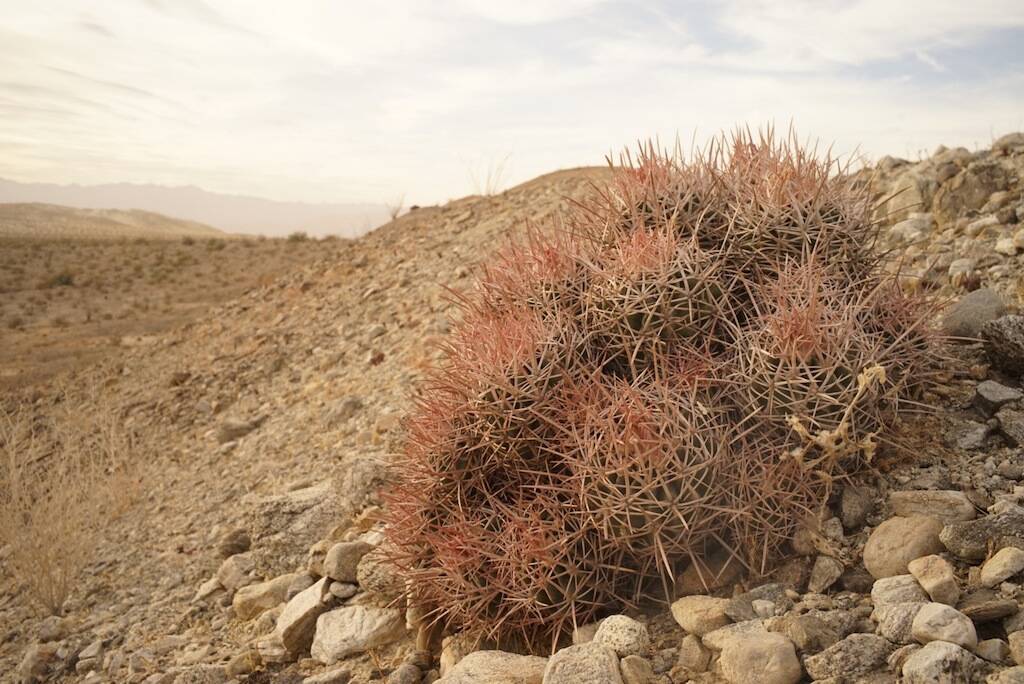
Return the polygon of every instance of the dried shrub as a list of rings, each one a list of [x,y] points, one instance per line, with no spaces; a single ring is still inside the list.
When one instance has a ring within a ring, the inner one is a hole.
[[[94,397],[86,401],[65,399],[44,416],[29,404],[14,404],[0,413],[0,545],[5,549],[2,565],[7,572],[25,587],[28,598],[46,613],[59,614],[81,571],[89,564],[109,522],[120,516],[137,497],[136,467],[145,449],[144,440],[126,428],[120,416]]]
[[[820,513],[835,481],[871,460],[903,408],[930,384],[941,341],[931,324],[931,305],[884,273],[874,252],[868,193],[833,159],[769,134],[722,137],[689,158],[648,146],[624,158],[612,182],[563,217],[558,231],[533,230],[486,265],[476,286],[459,298],[463,316],[445,347],[444,360],[429,374],[408,422],[408,446],[397,460],[388,505],[388,543],[421,614],[450,626],[552,641],[576,625],[651,598],[670,599],[681,570],[727,552],[754,574],[767,572],[801,522]]]

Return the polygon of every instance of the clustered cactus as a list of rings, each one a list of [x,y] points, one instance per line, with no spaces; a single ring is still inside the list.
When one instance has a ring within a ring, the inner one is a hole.
[[[743,132],[718,139],[690,158],[646,146],[615,168],[614,180],[568,212],[554,231],[533,230],[488,263],[475,287],[458,299],[462,315],[408,420],[408,446],[395,465],[396,484],[388,499],[388,540],[414,600],[434,620],[487,633],[550,639],[609,610],[672,594],[674,580],[689,563],[703,569],[709,554],[729,553],[752,573],[765,573],[802,520],[821,511],[834,480],[869,462],[899,411],[930,383],[936,340],[929,304],[883,271],[874,249],[868,190],[832,158],[818,156],[794,141]]]

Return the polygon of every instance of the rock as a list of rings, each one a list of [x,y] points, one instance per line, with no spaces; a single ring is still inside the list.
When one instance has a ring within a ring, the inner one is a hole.
[[[334,544],[327,553],[323,561],[323,575],[337,581],[351,583],[357,581],[357,568],[360,561],[374,547],[363,541],[353,541]]]
[[[344,600],[353,597],[358,591],[358,587],[353,584],[338,582],[335,581],[330,583],[329,588],[331,595],[340,600]]]
[[[972,403],[985,415],[990,417],[1006,404],[1019,401],[1024,398],[1024,394],[1019,390],[1001,384],[991,380],[986,380],[978,384]]]
[[[583,643],[587,643],[593,640],[600,626],[600,621],[596,622],[590,623],[576,627],[573,631],[572,638],[572,644],[575,645]]]
[[[306,678],[302,680],[302,684],[347,684],[351,681],[352,677],[351,671],[347,667],[334,669],[315,675]]]
[[[827,679],[831,677],[847,678],[866,674],[882,666],[894,649],[893,645],[881,636],[857,633],[852,634],[818,654],[805,658],[804,663],[808,673],[814,680]]]
[[[377,547],[362,557],[357,567],[356,582],[362,590],[376,594],[384,600],[393,600],[403,595],[405,590],[404,583],[402,579],[388,560],[387,553],[384,547]]]
[[[295,575],[286,592],[286,600],[289,600],[311,586],[316,583],[317,579],[305,572],[300,572]]]
[[[653,668],[650,662],[646,659],[637,655],[629,655],[621,659],[619,666],[623,684],[649,684],[654,676]]]
[[[729,641],[739,638],[744,639],[750,636],[760,635],[768,632],[761,619],[756,619],[728,625],[706,633],[701,640],[706,647],[720,652]]]
[[[1006,406],[998,411],[996,415],[999,425],[1000,432],[1012,445],[1017,447],[1024,446],[1024,411]]]
[[[296,656],[308,650],[313,640],[318,619],[327,607],[324,600],[328,594],[328,578],[323,578],[296,596],[287,603],[277,621],[274,634],[281,645],[290,655]]]
[[[997,239],[994,249],[994,252],[1008,256],[1016,256],[1018,249],[1017,244],[1012,236],[1008,236]]]
[[[840,500],[840,518],[845,530],[852,531],[861,528],[874,508],[875,498],[875,492],[865,487],[849,485],[843,488]]]
[[[53,643],[38,643],[28,646],[18,666],[17,673],[19,684],[34,684],[48,679],[47,674],[57,659],[58,645]]]
[[[929,598],[926,592],[911,574],[893,576],[876,580],[871,590],[872,603],[876,609],[890,604],[901,603],[922,603],[927,602]]]
[[[943,641],[955,644],[972,651],[978,643],[977,635],[973,622],[965,615],[956,609],[944,604],[936,603],[928,603],[921,607],[913,621],[912,630],[913,637],[920,643],[925,644],[935,641]]]
[[[69,629],[69,622],[66,618],[56,615],[52,615],[42,620],[41,620],[37,628],[37,637],[39,641],[43,643],[61,640],[67,636]]]
[[[989,589],[981,589],[973,592],[959,602],[956,608],[974,622],[980,624],[997,620],[1013,615],[1018,612],[1019,606],[1015,600],[1004,598]]]
[[[232,657],[225,666],[225,671],[228,676],[235,677],[249,674],[255,671],[262,663],[261,658],[258,651],[251,648],[248,648]]]
[[[897,491],[890,493],[889,502],[895,516],[907,517],[916,516],[925,516],[937,519],[944,523],[971,520],[976,517],[975,507],[963,492],[950,490],[916,490],[912,491]]]
[[[998,663],[1003,663],[1010,657],[1010,650],[1007,643],[1001,639],[995,638],[979,641],[974,653],[980,657],[991,662]]]
[[[348,656],[397,640],[405,633],[404,611],[393,608],[381,608],[357,605],[343,607],[324,613],[318,617],[311,649],[311,656],[320,662],[330,665]]]
[[[677,664],[689,672],[694,673],[698,673],[706,671],[710,662],[711,656],[711,651],[706,648],[701,642],[700,638],[692,634],[688,634],[683,639],[678,650],[677,659]]]
[[[1008,635],[1008,647],[1013,660],[1018,665],[1024,665],[1024,631],[1018,631]]]
[[[836,643],[840,637],[839,632],[815,614],[807,614],[790,614],[783,616],[771,624],[769,631],[781,633],[789,638],[800,652],[806,655],[818,653]]]
[[[235,594],[232,601],[232,606],[237,617],[243,620],[251,620],[266,610],[286,601],[288,589],[297,576],[289,573],[268,581],[241,587]]]
[[[1015,666],[992,674],[985,680],[986,684],[1024,684],[1024,667],[1020,666]]]
[[[771,632],[732,639],[726,642],[719,657],[719,667],[724,678],[731,684],[795,684],[802,679],[803,672],[792,642],[780,634]]]
[[[793,606],[793,601],[787,596],[785,587],[777,583],[771,583],[760,586],[730,599],[725,607],[725,614],[734,622],[740,622],[766,616],[759,615],[755,609],[754,604],[758,601],[769,601],[772,606],[771,615],[784,613]]]
[[[897,516],[887,520],[874,529],[870,535],[864,548],[863,561],[866,568],[876,579],[906,574],[909,561],[939,552],[943,549],[938,537],[943,525],[934,518],[922,516],[904,517]]]
[[[982,329],[985,324],[998,318],[1006,313],[1007,307],[998,293],[988,288],[981,288],[965,295],[946,312],[943,321],[943,330],[948,336],[963,338],[981,339]]]
[[[875,609],[872,616],[878,623],[877,633],[895,644],[908,644],[916,641],[913,632],[913,623],[918,613],[926,603],[893,603]]]
[[[998,514],[990,515],[970,521],[947,524],[938,536],[947,549],[958,557],[969,560],[981,560],[986,557],[989,542],[998,537],[1011,537],[1024,538],[1024,510],[1015,508]]]
[[[960,590],[951,564],[939,555],[929,555],[911,561],[908,565],[908,569],[911,574],[934,602],[955,606],[960,597]]]
[[[682,597],[671,605],[671,612],[676,621],[686,632],[702,636],[728,624],[730,621],[725,611],[729,601],[725,599],[700,595]]]
[[[843,563],[832,557],[824,555],[819,555],[816,560],[811,572],[811,576],[808,585],[809,591],[816,593],[822,593],[830,587],[842,576],[844,569]]]
[[[907,659],[914,653],[921,649],[921,645],[916,643],[902,646],[893,651],[887,659],[887,664],[890,670],[894,672],[900,672]]]
[[[961,420],[953,419],[947,427],[947,444],[962,450],[976,450],[984,448],[989,437],[994,432],[994,427],[986,423],[969,420]]]
[[[650,644],[650,638],[645,625],[624,615],[612,615],[602,621],[594,637],[593,641],[604,645],[612,649],[620,657],[639,654],[647,650]]]
[[[240,439],[260,426],[264,419],[247,420],[225,419],[218,429],[216,435],[218,443],[222,444]]]
[[[541,684],[548,658],[520,655],[493,650],[484,650],[471,653],[460,660],[437,684]]]
[[[219,542],[217,547],[218,555],[222,558],[227,558],[231,556],[243,553],[249,550],[251,546],[251,540],[247,531],[242,528],[236,528],[226,533]]]
[[[982,329],[982,336],[985,340],[986,351],[989,359],[995,367],[1013,376],[1019,376],[1024,374],[1024,316],[1016,315],[1006,315],[987,322]]]
[[[224,560],[217,571],[217,578],[220,584],[230,592],[234,592],[242,587],[255,582],[250,573],[255,569],[255,564],[250,553],[234,554]]]
[[[1003,135],[992,144],[991,148],[993,152],[997,152],[1001,154],[1007,154],[1013,151],[1024,148],[1024,133],[1018,132],[1014,132]]]
[[[387,684],[420,684],[422,677],[422,673],[420,669],[414,665],[409,663],[404,663],[391,672],[387,680]]]
[[[570,646],[557,652],[548,660],[543,676],[543,684],[574,684],[585,682],[592,684],[623,684],[618,661],[614,651],[606,646],[592,642],[585,644]]]
[[[991,558],[984,563],[981,569],[979,584],[984,587],[994,587],[1024,570],[1024,550],[1014,547],[1005,547],[996,552]]]
[[[934,641],[927,644],[910,656],[905,662],[902,669],[903,680],[904,684],[961,684],[972,681],[975,673],[981,667],[981,661],[958,645],[942,641]]]

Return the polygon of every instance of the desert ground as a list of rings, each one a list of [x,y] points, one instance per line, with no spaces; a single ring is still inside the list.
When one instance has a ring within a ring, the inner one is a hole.
[[[11,239],[0,243],[5,444],[38,451],[37,465],[64,453],[88,465],[79,444],[96,444],[112,456],[87,472],[86,491],[65,473],[28,468],[25,483],[51,507],[3,519],[23,532],[5,536],[0,594],[0,677],[16,682],[295,683],[629,682],[654,684],[740,682],[1024,682],[1024,407],[1017,363],[1024,363],[1024,338],[1016,327],[1024,252],[1024,134],[1012,134],[979,151],[941,148],[922,160],[882,159],[870,172],[881,230],[879,245],[891,269],[944,302],[940,325],[956,338],[947,377],[926,398],[931,410],[907,420],[900,435],[910,454],[881,453],[873,466],[837,487],[824,519],[806,529],[767,576],[751,576],[726,559],[701,581],[686,573],[674,604],[643,605],[601,625],[581,625],[556,654],[452,633],[426,643],[407,625],[403,586],[381,555],[380,490],[404,441],[403,420],[451,325],[452,292],[468,289],[486,257],[530,225],[545,225],[610,178],[607,168],[555,172],[493,196],[475,196],[412,211],[353,241],[210,239],[88,241]],[[997,348],[982,339],[986,323],[1006,332]]]

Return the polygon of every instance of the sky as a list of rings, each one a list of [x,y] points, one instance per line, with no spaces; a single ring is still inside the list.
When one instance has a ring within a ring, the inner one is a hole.
[[[918,158],[940,145],[982,148],[1004,133],[1024,129],[1024,8],[1022,0],[708,0],[633,2],[590,0],[395,0],[376,2],[347,0],[0,0],[0,177],[33,182],[82,183],[132,182],[198,186],[210,190],[294,201],[435,203],[483,190],[489,173],[504,187],[562,167],[602,164],[605,157],[648,137],[698,143],[721,130],[774,123],[848,154]]]

